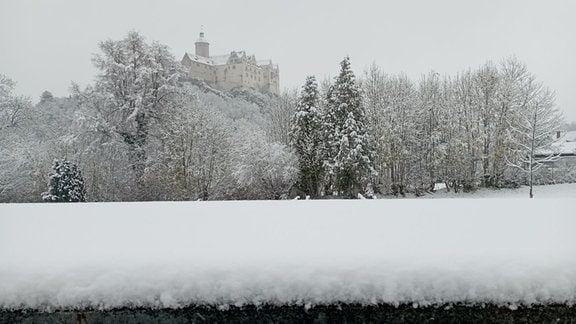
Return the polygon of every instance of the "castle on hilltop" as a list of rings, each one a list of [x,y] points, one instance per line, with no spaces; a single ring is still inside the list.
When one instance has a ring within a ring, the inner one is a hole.
[[[247,55],[245,51],[233,51],[229,54],[214,56],[210,56],[209,47],[209,43],[204,36],[204,32],[200,32],[200,37],[195,43],[195,54],[185,53],[181,63],[187,70],[190,76],[204,81],[210,85],[220,89],[229,90],[235,88],[251,88],[266,93],[279,94],[279,72],[278,65],[273,64],[271,60],[265,60],[257,61],[254,55]]]

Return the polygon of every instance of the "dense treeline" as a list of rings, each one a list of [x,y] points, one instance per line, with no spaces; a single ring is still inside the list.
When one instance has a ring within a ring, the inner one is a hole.
[[[419,193],[433,189],[435,183],[442,182],[453,190],[471,190],[479,186],[488,187],[513,186],[524,182],[525,175],[542,165],[544,159],[536,160],[536,153],[546,149],[552,141],[552,133],[560,127],[561,117],[554,105],[554,93],[538,82],[528,71],[526,66],[514,58],[502,61],[499,65],[489,62],[475,70],[468,70],[451,77],[431,72],[415,83],[403,75],[391,76],[385,74],[376,66],[370,67],[365,73],[363,81],[364,101],[374,135],[377,154],[375,166],[379,175],[373,179],[374,187],[381,191],[390,190],[394,193],[414,192]]]
[[[560,118],[554,107],[553,93],[535,80],[524,65],[513,58],[496,65],[489,62],[476,70],[465,71],[452,77],[429,73],[416,83],[402,75],[387,75],[376,65],[370,66],[357,81],[348,58],[342,60],[337,78],[318,83],[314,77],[308,77],[301,90],[288,91],[279,96],[262,94],[251,90],[218,91],[197,80],[188,78],[167,48],[159,43],[148,43],[139,33],[131,32],[123,40],[102,42],[93,62],[99,72],[94,84],[83,89],[73,84],[69,98],[56,98],[46,90],[36,105],[28,98],[14,95],[15,82],[3,75],[0,79],[0,202],[42,202],[54,161],[68,161],[81,170],[86,201],[251,199],[277,199],[299,195],[335,195],[355,197],[359,194],[390,194],[421,193],[432,190],[435,183],[443,182],[453,190],[471,190],[479,186],[498,187],[519,184],[539,161],[527,159],[550,143],[547,134],[558,126]]]
[[[351,158],[356,186],[354,194],[368,193],[403,195],[408,192],[417,194],[433,191],[436,183],[444,183],[449,190],[468,191],[480,187],[507,187],[527,183],[531,187],[535,180],[546,181],[542,172],[534,176],[537,170],[558,156],[548,149],[553,140],[552,134],[561,125],[561,116],[554,106],[554,94],[540,83],[528,72],[527,67],[513,57],[497,65],[489,62],[477,69],[465,71],[453,77],[430,73],[415,83],[403,75],[386,75],[376,64],[367,69],[360,81],[361,95],[349,93],[347,98],[335,103],[333,93],[341,88],[342,73],[350,66],[345,59],[341,74],[332,85],[325,81],[325,93],[321,94],[313,76],[307,79],[299,98],[293,124],[293,145],[299,158],[299,172],[298,187],[305,195],[332,194],[349,195],[339,182],[338,167],[348,162],[336,160],[348,154],[350,145],[357,158]],[[351,80],[348,88],[353,90],[355,81]],[[339,112],[343,105],[347,107],[344,113]]]

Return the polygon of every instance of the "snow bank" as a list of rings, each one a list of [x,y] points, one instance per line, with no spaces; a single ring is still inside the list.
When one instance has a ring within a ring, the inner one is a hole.
[[[155,203],[18,204],[0,205],[0,307],[9,309],[28,308],[47,309],[89,307],[102,309],[139,306],[176,308],[192,304],[204,304],[220,306],[253,304],[296,305],[313,305],[339,302],[370,304],[380,303],[429,305],[458,302],[512,305],[542,303],[574,303],[576,299],[576,221],[573,199],[516,199],[328,200]]]

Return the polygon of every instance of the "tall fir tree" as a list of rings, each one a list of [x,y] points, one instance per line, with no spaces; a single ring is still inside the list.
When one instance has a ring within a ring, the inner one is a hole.
[[[43,193],[43,200],[49,202],[85,202],[85,195],[84,180],[81,171],[77,165],[66,160],[61,161],[55,160],[52,167],[52,171],[49,177],[49,187],[48,192]]]
[[[349,56],[340,63],[341,69],[340,74],[335,78],[335,82],[330,88],[327,95],[327,109],[325,113],[323,126],[325,137],[325,159],[324,163],[329,172],[331,178],[332,188],[337,194],[349,197],[353,197],[363,191],[363,183],[374,170],[372,164],[370,138],[366,128],[365,114],[361,98],[361,92],[350,66]]]
[[[298,181],[297,185],[299,189],[307,195],[314,197],[319,196],[320,184],[323,177],[322,144],[322,117],[319,105],[319,95],[317,82],[314,76],[308,76],[302,90],[297,102],[296,111],[291,121],[291,127],[289,135],[291,145],[295,150],[298,157],[299,168]]]

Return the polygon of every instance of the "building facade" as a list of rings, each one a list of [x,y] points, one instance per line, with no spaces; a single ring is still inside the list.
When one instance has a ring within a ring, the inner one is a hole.
[[[535,157],[539,159],[544,159],[554,157],[547,162],[543,162],[544,166],[535,173],[535,182],[540,184],[561,183],[572,183],[576,182],[576,131],[557,131],[555,134],[555,140],[551,145],[550,149],[541,151],[536,153]]]
[[[213,56],[210,55],[209,47],[209,43],[204,36],[204,32],[201,32],[199,38],[195,44],[195,53],[185,53],[181,63],[192,77],[202,80],[210,85],[220,89],[229,90],[235,88],[251,88],[266,93],[279,94],[279,67],[270,60],[257,61],[254,55],[247,55],[245,51],[233,51],[229,54]]]

